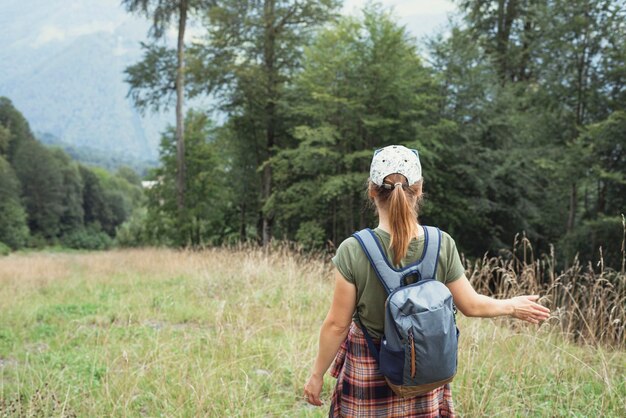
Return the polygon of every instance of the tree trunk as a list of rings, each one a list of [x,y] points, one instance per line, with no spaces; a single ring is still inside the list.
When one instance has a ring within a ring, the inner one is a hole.
[[[524,37],[522,47],[521,60],[519,66],[518,76],[520,81],[527,81],[531,79],[531,74],[529,69],[530,59],[530,46],[533,29],[533,24],[530,16],[526,15],[525,18],[523,35]]]
[[[176,180],[177,192],[177,205],[180,216],[185,208],[185,157],[184,134],[183,102],[184,84],[184,38],[187,15],[187,0],[181,0],[179,7],[178,39],[177,48],[176,96],[176,132],[177,154],[177,176]]]
[[[240,240],[241,242],[245,242],[246,238],[246,207],[245,200],[243,203],[242,201],[240,213],[241,214],[240,221]]]
[[[497,32],[496,35],[496,54],[498,65],[498,73],[503,84],[510,78],[509,69],[508,56],[510,36],[512,26],[517,14],[517,0],[498,0]]]
[[[343,194],[341,206],[343,209],[341,212],[343,216],[343,226],[342,224],[343,229],[342,234],[344,237],[349,236],[354,232],[350,223],[350,217],[351,206],[349,200],[349,194]]]
[[[591,65],[590,58],[592,54],[590,50],[589,39],[590,23],[589,6],[588,4],[584,14],[586,25],[582,34],[582,38],[581,42],[582,46],[582,50],[577,65],[577,93],[576,118],[577,128],[582,126],[585,116],[585,111],[587,99],[586,91],[587,87],[589,68]]]
[[[262,233],[263,245],[265,246],[269,244],[272,238],[273,216],[269,211],[265,210],[263,212],[262,229]],[[262,189],[263,193],[262,197],[264,202],[268,202],[267,201],[271,195],[272,189],[272,175],[271,168],[267,164],[263,171],[263,182]]]
[[[267,101],[265,106],[266,128],[266,154],[268,159],[272,157],[273,148],[275,144],[276,134],[275,130],[276,118],[275,112],[276,88],[277,78],[275,64],[275,0],[265,0],[264,7],[265,36],[264,47],[264,64],[267,77]],[[268,244],[272,239],[274,216],[271,210],[264,210],[262,232],[264,246]],[[266,203],[269,199],[272,193],[272,170],[269,164],[264,167],[262,185],[262,202]]]
[[[575,225],[575,221],[577,206],[577,187],[576,183],[571,183],[570,198],[569,213],[567,223],[567,232],[571,232]]]
[[[337,198],[333,199],[332,208],[332,239],[333,245],[335,245],[336,247],[337,239],[337,214],[336,203],[336,199]]]
[[[361,205],[360,209],[359,210],[359,225],[358,229],[362,229],[366,228],[367,224],[366,223],[365,212],[365,208]]]
[[[607,183],[604,181],[599,181],[598,183],[598,187],[597,210],[597,215],[604,214],[606,210],[606,201],[607,187]]]
[[[581,125],[583,121],[585,100],[584,94],[585,96],[586,80],[585,78],[586,72],[587,51],[586,48],[582,52],[580,60],[578,64],[577,73],[577,91],[576,114],[576,119],[577,127]]]
[[[349,225],[348,230],[346,235],[349,235],[353,233],[355,228],[354,206],[353,204],[354,202],[354,197],[352,193],[348,194],[348,198],[349,220]]]

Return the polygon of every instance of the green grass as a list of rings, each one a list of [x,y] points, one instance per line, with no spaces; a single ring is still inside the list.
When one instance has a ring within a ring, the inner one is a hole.
[[[326,416],[334,379],[326,377],[323,409],[308,406],[302,399],[302,388],[316,352],[318,331],[330,302],[332,287],[330,265],[319,261],[299,259],[285,252],[267,255],[258,250],[212,250],[192,252],[155,249],[85,253],[38,253],[14,254],[0,260],[0,415],[73,416]],[[573,345],[556,332],[555,324],[546,323],[540,327],[487,320],[460,318],[461,340],[458,374],[452,385],[453,397],[459,416],[595,416],[612,417],[626,416],[626,352]]]

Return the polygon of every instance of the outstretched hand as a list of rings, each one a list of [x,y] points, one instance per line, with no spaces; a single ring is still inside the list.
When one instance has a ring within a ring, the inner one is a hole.
[[[523,320],[536,324],[549,318],[550,310],[547,308],[535,302],[539,299],[539,295],[525,295],[523,296],[518,296],[510,299],[513,307],[513,311],[510,316]]]

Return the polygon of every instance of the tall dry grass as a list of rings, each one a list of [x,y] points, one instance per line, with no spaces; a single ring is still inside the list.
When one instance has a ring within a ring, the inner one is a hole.
[[[196,251],[151,248],[82,253],[45,253],[13,254],[0,261],[0,416],[194,416],[275,417],[326,416],[329,396],[335,380],[326,376],[323,395],[327,407],[315,409],[302,400],[302,388],[316,353],[319,328],[332,299],[332,276],[329,258],[300,254],[283,245],[269,250],[242,246],[234,248],[215,248]],[[519,323],[514,327],[497,327],[490,321],[460,317],[459,372],[453,383],[453,399],[461,416],[625,416],[625,352],[568,343],[560,333],[559,314],[553,321],[540,327]],[[528,270],[518,277],[516,267],[502,259],[472,270],[471,276],[476,285],[490,286],[489,281],[478,281],[479,273],[499,270],[495,280],[508,280],[509,284],[498,284],[496,291],[512,294],[517,290],[532,290]]]
[[[606,269],[602,260],[595,266],[590,263],[582,264],[577,257],[573,260],[573,264],[564,271],[555,271],[556,262],[554,246],[549,254],[535,255],[530,241],[524,236],[517,236],[512,251],[503,251],[499,257],[484,257],[471,263],[464,259],[467,268],[469,280],[478,292],[500,298],[507,298],[523,294],[541,294],[540,302],[553,310],[550,322],[558,327],[565,336],[576,342],[595,345],[602,344],[615,348],[626,348],[626,278],[623,261],[621,271]],[[622,245],[622,258],[624,261],[624,245]]]

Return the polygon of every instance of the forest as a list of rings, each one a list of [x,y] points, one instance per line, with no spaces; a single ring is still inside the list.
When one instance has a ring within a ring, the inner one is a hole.
[[[141,179],[132,169],[122,166],[113,173],[98,167],[88,166],[74,160],[59,147],[47,147],[35,138],[26,120],[7,97],[0,97],[0,255],[7,254],[11,251],[26,248],[41,248],[47,246],[60,246],[72,248],[96,250],[109,248],[114,245],[117,228],[128,218],[135,208],[142,206],[146,200],[141,187]]]
[[[159,165],[144,177],[156,185],[142,192],[139,176],[125,166],[112,173],[74,163],[60,151],[50,151],[33,141],[28,125],[7,98],[0,101],[0,242],[13,249],[57,242],[95,247],[108,245],[194,247],[252,243],[265,246],[284,241],[296,242],[302,249],[330,251],[357,229],[375,225],[376,216],[364,193],[373,150],[393,143],[418,149],[423,164],[425,199],[419,214],[420,223],[435,225],[451,234],[466,257],[479,257],[512,248],[522,237],[532,243],[535,253],[554,253],[565,268],[575,258],[623,271],[624,209],[626,205],[626,11],[623,1],[456,0],[457,12],[443,32],[418,40],[412,37],[392,11],[371,2],[356,16],[341,15],[339,0],[291,1],[123,0],[128,12],[147,16],[154,23],[143,46],[143,59],[125,70],[131,99],[144,113],[176,107],[176,122],[162,134]],[[189,22],[202,29],[202,35],[184,37]],[[211,106],[186,108],[190,99],[207,99]],[[179,38],[175,46],[167,42],[165,34],[174,27]]]

